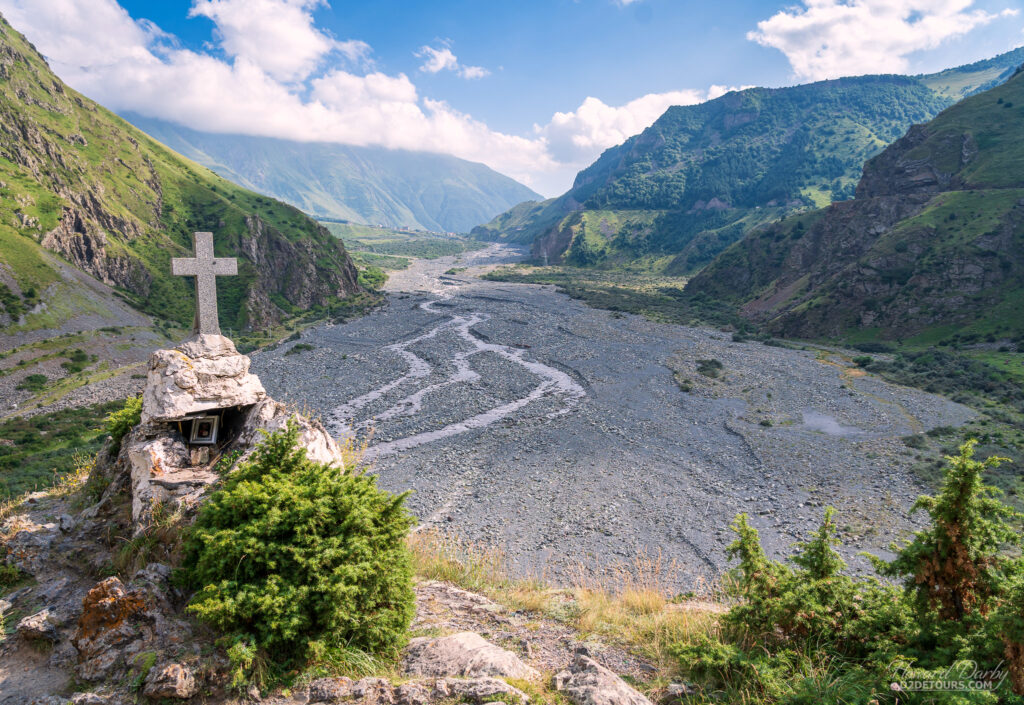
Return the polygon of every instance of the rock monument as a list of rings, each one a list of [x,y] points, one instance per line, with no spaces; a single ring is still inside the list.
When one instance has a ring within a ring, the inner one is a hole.
[[[124,440],[118,463],[127,465],[131,480],[133,520],[140,529],[150,520],[157,504],[173,511],[197,502],[210,484],[216,481],[225,469],[217,463],[221,458],[247,455],[260,439],[260,430],[272,431],[281,428],[293,417],[300,428],[300,439],[311,459],[344,467],[340,448],[320,423],[301,417],[267,396],[259,378],[249,372],[250,359],[237,351],[232,341],[219,332],[215,277],[237,275],[236,259],[214,257],[212,233],[198,231],[195,235],[195,258],[172,258],[172,273],[196,278],[196,312],[192,336],[176,348],[156,350],[150,357],[142,402],[141,422]]]

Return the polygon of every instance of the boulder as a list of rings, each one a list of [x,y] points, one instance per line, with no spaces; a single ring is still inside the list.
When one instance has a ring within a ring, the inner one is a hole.
[[[111,702],[109,698],[92,692],[83,692],[72,695],[70,701],[71,705],[110,705]]]
[[[355,682],[352,687],[351,697],[363,705],[391,705],[395,702],[394,697],[394,689],[391,683],[387,679],[376,677],[367,677]]]
[[[427,705],[431,700],[431,689],[422,683],[410,682],[401,685],[396,688],[394,692],[394,698],[396,705]]]
[[[19,636],[29,641],[57,642],[58,638],[57,627],[54,617],[49,608],[45,608],[35,614],[22,618],[17,625],[16,631]]]
[[[450,701],[469,702],[478,705],[497,702],[498,697],[525,705],[530,702],[528,696],[520,690],[497,678],[487,677],[463,679],[459,678],[445,678],[410,681],[396,687],[384,678],[364,678],[355,682],[346,677],[317,679],[310,684],[308,694],[308,703],[327,703],[333,705],[350,702],[357,702],[361,705],[425,705]]]
[[[338,677],[336,678],[323,678],[315,680],[309,685],[308,703],[330,703],[339,702],[351,696],[353,681],[347,677]]]
[[[404,654],[404,672],[411,675],[454,676],[496,676],[529,679],[539,678],[537,671],[524,663],[516,654],[492,644],[475,632],[463,632],[453,635],[435,638],[423,637],[411,640]]]
[[[464,679],[447,678],[436,681],[434,694],[446,698],[453,698],[478,704],[491,703],[503,697],[507,700],[513,700],[523,704],[529,703],[529,697],[522,691],[497,678],[487,677]]]
[[[630,686],[614,673],[583,653],[578,652],[569,667],[554,677],[555,689],[562,692],[576,705],[652,705],[651,701]]]
[[[127,589],[117,577],[110,577],[100,582],[90,590],[83,602],[83,610],[71,642],[79,653],[78,664],[75,669],[79,678],[86,681],[100,681],[125,662],[123,648],[140,638],[139,623],[147,607],[144,595],[139,591]]]
[[[157,350],[150,357],[146,384],[143,395],[142,420],[143,424],[175,421],[190,415],[216,409],[253,405],[266,398],[266,392],[257,376],[249,373],[250,359],[239,353],[230,339],[219,335],[197,335],[176,348]]]
[[[83,692],[72,695],[70,701],[71,705],[110,705],[111,702],[109,698],[92,692]]]
[[[313,461],[345,467],[341,449],[325,427],[318,421],[296,413],[281,403],[269,398],[255,406],[248,412],[243,428],[233,446],[245,450],[254,448],[262,438],[262,432],[273,432],[284,428],[291,419],[298,425],[299,433],[298,443],[306,450],[307,457]]]
[[[150,582],[131,582],[126,586],[117,577],[110,577],[96,584],[84,598],[80,617],[71,642],[78,653],[75,673],[81,680],[93,682],[115,678],[124,673],[136,657],[143,652],[158,653],[172,645],[186,643],[190,635],[188,624],[174,617],[174,609],[167,594]]]
[[[194,676],[190,669],[180,663],[171,663],[160,667],[151,669],[145,680],[144,695],[153,698],[168,698],[187,699],[195,695],[199,690]]]

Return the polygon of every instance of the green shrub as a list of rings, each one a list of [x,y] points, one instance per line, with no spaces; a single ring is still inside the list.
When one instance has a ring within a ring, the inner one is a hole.
[[[359,285],[367,289],[374,290],[378,290],[386,284],[387,275],[384,271],[377,267],[373,266],[368,266],[358,272],[358,281]]]
[[[16,496],[28,491],[41,490],[60,483],[68,473],[74,473],[100,449],[106,436],[97,427],[97,421],[119,406],[118,401],[70,409],[27,417],[12,417],[0,423],[0,438],[8,442],[0,444],[0,500]]]
[[[709,378],[715,378],[719,377],[724,367],[722,363],[716,359],[703,359],[701,360],[697,360],[697,372]]]
[[[204,621],[232,636],[242,669],[256,647],[272,662],[283,666],[307,658],[320,658],[330,649],[353,648],[371,652],[392,652],[400,643],[414,613],[411,561],[405,539],[413,520],[404,508],[405,494],[395,496],[377,488],[375,477],[311,461],[298,443],[298,427],[290,421],[287,428],[266,436],[249,459],[239,464],[201,510],[185,544],[182,579],[197,590],[188,608]]]
[[[796,544],[798,551],[791,559],[796,569],[768,558],[761,547],[758,531],[750,526],[745,514],[738,515],[731,527],[738,537],[727,549],[727,556],[740,560],[732,574],[731,593],[741,601],[721,620],[727,631],[740,642],[803,652],[812,647],[845,657],[874,660],[880,663],[890,658],[891,643],[886,643],[881,637],[903,641],[909,614],[900,601],[898,591],[873,580],[857,581],[839,572],[846,566],[833,547],[838,544],[833,509],[829,507],[819,528],[808,542]]]
[[[127,398],[122,408],[109,414],[105,419],[104,430],[112,439],[111,454],[115,455],[120,451],[121,443],[125,435],[141,421],[142,396]]]
[[[982,475],[987,469],[997,467],[1003,459],[994,456],[980,462],[973,459],[975,439],[961,445],[957,456],[948,456],[943,484],[937,496],[922,496],[915,503],[911,511],[925,510],[931,520],[928,528],[915,533],[913,540],[899,549],[897,557],[891,562],[874,561],[880,573],[903,581],[908,601],[913,607],[921,631],[914,644],[915,654],[920,654],[924,665],[938,666],[965,659],[985,662],[996,657],[1003,648],[998,629],[988,622],[990,613],[1005,602],[1014,585],[1024,574],[1024,564],[1018,554],[1024,543],[1019,528],[1022,516],[998,500],[1001,491],[983,483]],[[1009,555],[1007,548],[1015,551],[1017,556]]]
[[[43,390],[48,382],[48,378],[45,375],[36,373],[27,376],[17,385],[16,389],[35,392]]]
[[[306,343],[298,343],[293,346],[287,351],[285,353],[286,356],[300,353],[305,351],[309,351],[314,349],[313,345]]]
[[[958,456],[947,456],[948,466],[939,496],[920,496],[910,511],[924,510],[932,521],[928,529],[916,532],[913,540],[901,549],[895,561],[879,565],[884,575],[902,578],[921,617],[937,610],[939,618],[960,622],[972,612],[987,612],[990,601],[1007,579],[1006,570],[1018,568],[1017,562],[1001,554],[1004,546],[1022,546],[1020,533],[1011,521],[1022,517],[998,500],[999,490],[983,484],[982,475],[987,468],[998,466],[1004,459],[993,456],[981,462],[973,459],[975,439],[961,445]]]
[[[919,450],[923,450],[927,448],[927,442],[923,434],[910,434],[901,438],[905,445],[910,448]]]
[[[806,543],[798,543],[790,565],[767,558],[756,531],[741,513],[730,526],[738,536],[726,551],[738,564],[724,585],[736,602],[721,619],[721,634],[678,645],[672,650],[684,672],[709,688],[724,690],[733,702],[812,703],[822,702],[879,703],[1020,703],[1024,692],[1024,561],[1021,557],[1020,515],[998,501],[996,489],[982,484],[982,472],[999,464],[1000,458],[973,461],[974,441],[968,441],[947,463],[942,491],[935,497],[920,497],[914,508],[926,510],[932,523],[904,547],[892,546],[896,556],[891,563],[872,558],[880,574],[903,581],[903,589],[867,579],[843,575],[845,565],[835,548],[839,543],[832,508],[827,508],[821,526]],[[958,680],[987,681],[988,689],[896,694],[891,685],[910,680]]]

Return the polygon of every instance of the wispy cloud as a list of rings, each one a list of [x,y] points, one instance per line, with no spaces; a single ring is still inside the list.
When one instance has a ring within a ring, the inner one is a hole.
[[[971,8],[975,0],[803,0],[803,6],[785,9],[757,24],[757,29],[748,33],[748,39],[784,52],[798,79],[821,79],[860,74],[905,72],[908,68],[907,56],[916,51],[935,48],[945,41],[965,34],[998,18],[1017,14],[1016,8],[994,13]]]
[[[419,70],[426,73],[434,74],[444,71],[452,71],[466,79],[478,79],[490,75],[490,71],[480,66],[469,66],[461,64],[451,49],[449,40],[445,40],[440,47],[423,46],[414,54],[418,58],[425,60]]]

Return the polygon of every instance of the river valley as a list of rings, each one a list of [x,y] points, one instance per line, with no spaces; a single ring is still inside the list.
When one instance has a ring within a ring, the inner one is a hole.
[[[253,355],[253,367],[271,395],[315,412],[339,438],[354,435],[367,445],[365,458],[386,489],[413,492],[407,501],[421,525],[501,549],[518,572],[542,575],[556,582],[577,571],[597,572],[642,556],[659,557],[670,582],[687,589],[719,574],[727,564],[724,548],[733,539],[727,524],[740,511],[749,513],[768,551],[781,556],[820,522],[823,506],[835,505],[847,559],[856,571],[868,567],[856,550],[879,552],[914,527],[905,512],[922,489],[909,472],[915,453],[900,438],[935,426],[964,424],[974,412],[938,396],[888,384],[853,367],[847,355],[824,349],[796,350],[733,340],[718,330],[655,323],[641,317],[588,308],[546,286],[490,282],[474,276],[495,264],[514,261],[522,255],[502,245],[457,257],[418,261],[388,279],[389,304],[365,317],[342,325],[320,325],[302,333],[311,350],[286,356],[292,342]],[[717,378],[697,371],[700,360],[717,360],[721,366]]]

